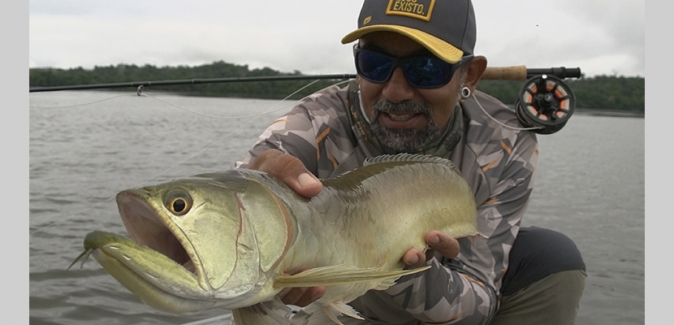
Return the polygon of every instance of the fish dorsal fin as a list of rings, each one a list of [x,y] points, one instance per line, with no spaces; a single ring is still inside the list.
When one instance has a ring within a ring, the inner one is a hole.
[[[366,166],[381,163],[404,162],[423,162],[430,163],[443,164],[451,167],[452,168],[456,168],[456,165],[450,160],[435,156],[416,154],[400,153],[402,154],[390,155],[383,155],[367,158],[364,162],[363,166]]]
[[[460,172],[454,163],[449,160],[435,156],[403,153],[394,155],[383,155],[367,158],[364,162],[363,167],[352,170],[335,177],[322,180],[324,186],[336,188],[342,190],[350,191],[359,189],[362,181],[368,178],[382,173],[389,169],[404,165],[418,163],[429,163],[438,164],[446,166],[460,174]]]
[[[378,268],[359,268],[351,266],[337,265],[335,266],[316,267],[293,275],[282,275],[277,277],[274,282],[274,287],[278,288],[293,287],[331,286],[332,285],[349,284],[364,281],[383,281],[384,285],[377,286],[376,288],[380,289],[384,286],[388,287],[394,284],[399,277],[427,270],[431,266],[427,266],[406,270],[399,270],[383,272]]]

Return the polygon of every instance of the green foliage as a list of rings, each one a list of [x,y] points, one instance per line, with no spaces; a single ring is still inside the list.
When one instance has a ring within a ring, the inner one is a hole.
[[[157,67],[150,65],[139,66],[133,65],[97,66],[92,69],[74,68],[70,69],[38,68],[30,68],[30,87],[43,87],[169,80],[182,80],[295,75],[302,75],[299,71],[283,73],[267,67],[260,69],[251,69],[246,65],[237,65],[218,61],[210,64],[198,66]],[[578,108],[603,109],[644,113],[645,101],[645,82],[643,77],[602,76],[587,78],[564,80],[575,94]],[[186,95],[251,98],[280,99],[307,85],[311,81],[305,80],[292,81],[212,83],[193,85],[151,86],[153,90],[159,90]],[[479,84],[477,88],[510,105],[514,104],[524,82],[483,80]],[[291,98],[300,98],[336,82],[336,80],[322,80],[306,88]]]
[[[292,75],[301,75],[298,71],[291,73],[282,73],[266,67],[261,69],[249,69],[247,65],[242,66],[218,61],[211,64],[193,67],[183,66],[172,67],[168,66],[158,68],[151,65],[145,65],[141,67],[135,65],[97,66],[89,70],[78,68],[67,69],[41,68],[30,68],[30,87],[45,87],[140,82],[151,81],[227,78],[262,77]],[[151,90],[165,91],[184,95],[253,98],[276,99],[283,98],[310,83],[310,79],[295,81],[250,82],[212,83],[160,86],[151,86]],[[336,82],[332,80],[324,80],[315,83],[297,94],[292,98],[300,98]],[[130,88],[120,88],[128,91]]]
[[[505,104],[510,105],[514,105],[516,101],[520,91],[520,89],[524,83],[520,81],[492,80],[483,80],[478,84],[477,89],[486,93],[500,100]]]
[[[641,77],[608,76],[603,75],[585,79],[569,80],[568,84],[575,93],[577,101],[577,107],[590,108],[609,108],[615,110],[635,112],[644,112],[645,102],[645,79]]]

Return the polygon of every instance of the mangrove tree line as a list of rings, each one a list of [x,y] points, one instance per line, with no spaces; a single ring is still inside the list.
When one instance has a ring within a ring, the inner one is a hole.
[[[92,69],[75,68],[67,69],[45,68],[30,68],[30,87],[44,87],[112,83],[169,80],[271,76],[301,75],[301,72],[284,73],[269,68],[251,69],[246,65],[237,65],[218,61],[213,63],[197,66],[171,66],[157,67],[150,65],[141,66],[121,64],[114,66],[97,66]],[[572,79],[565,80],[576,96],[578,108],[602,109],[643,113],[645,104],[644,91],[645,83],[643,77],[631,77],[602,75],[588,78]],[[194,85],[152,86],[152,90],[157,90],[192,96],[208,96],[276,99],[284,98],[298,89],[307,85],[310,81],[294,81],[252,82],[217,83]],[[490,94],[505,103],[512,105],[516,100],[523,82],[517,81],[494,81],[484,80],[479,83],[478,89]],[[317,82],[299,93],[293,98],[299,98],[334,83],[338,80],[323,80]]]

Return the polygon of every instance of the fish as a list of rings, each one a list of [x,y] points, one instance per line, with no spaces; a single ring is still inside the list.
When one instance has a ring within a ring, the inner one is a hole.
[[[425,271],[429,266],[407,269],[400,259],[410,248],[426,251],[425,234],[434,229],[456,238],[479,236],[473,192],[454,163],[444,158],[407,154],[369,157],[361,167],[332,178],[322,179],[323,188],[317,196],[310,198],[300,196],[278,179],[264,172],[242,168],[195,175],[155,185],[123,190],[116,195],[118,210],[129,237],[98,230],[90,233],[84,239],[84,251],[71,265],[91,255],[108,273],[145,303],[157,309],[173,313],[193,313],[208,309],[221,308],[231,310],[236,325],[259,324],[290,324],[292,310],[280,301],[279,294],[284,288],[326,286],[325,294],[315,301],[335,323],[341,324],[336,316],[342,314],[362,319],[347,303],[371,290],[385,290],[403,276]]]

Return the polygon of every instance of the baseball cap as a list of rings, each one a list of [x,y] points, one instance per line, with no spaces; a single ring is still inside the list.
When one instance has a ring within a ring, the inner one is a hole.
[[[358,29],[346,35],[341,41],[344,44],[352,42],[371,32],[380,31],[386,31],[395,32],[406,36],[421,44],[436,56],[449,63],[457,63],[463,55],[473,54],[476,38],[476,25],[474,12],[471,0],[365,0],[359,16]]]

